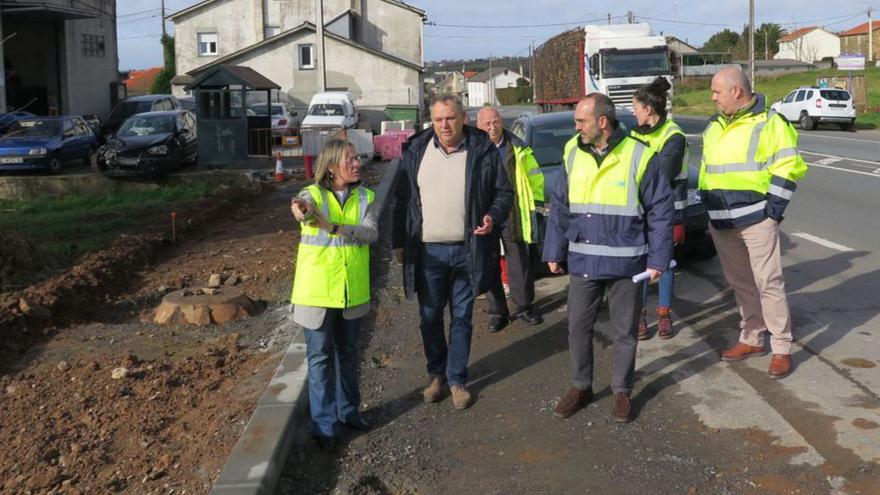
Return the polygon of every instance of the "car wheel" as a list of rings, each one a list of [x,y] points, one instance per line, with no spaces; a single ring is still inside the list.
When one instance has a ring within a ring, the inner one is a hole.
[[[49,168],[49,172],[53,174],[59,174],[62,170],[62,162],[59,157],[55,156],[50,161]]]
[[[856,132],[856,126],[855,119],[853,119],[850,123],[846,124],[845,128],[843,129],[849,132]]]
[[[814,120],[810,117],[806,111],[802,111],[800,115],[799,122],[799,127],[804,130],[812,130],[815,126]]]

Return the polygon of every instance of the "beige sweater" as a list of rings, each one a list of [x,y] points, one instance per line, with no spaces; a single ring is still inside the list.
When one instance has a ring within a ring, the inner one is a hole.
[[[465,200],[465,175],[467,152],[464,148],[447,155],[440,147],[430,143],[427,148],[420,164],[417,180],[419,186],[423,220],[422,231],[422,241],[434,243],[464,242],[466,209]]]

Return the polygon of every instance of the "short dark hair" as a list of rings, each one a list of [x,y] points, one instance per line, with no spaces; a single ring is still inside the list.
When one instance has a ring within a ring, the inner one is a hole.
[[[594,103],[593,111],[594,117],[597,119],[602,116],[606,117],[614,128],[618,126],[618,121],[616,117],[616,110],[613,102],[606,94],[595,92],[585,96],[582,100],[590,100]]]
[[[669,82],[664,78],[658,76],[653,82],[639,87],[634,96],[637,101],[644,105],[651,107],[655,113],[661,117],[666,117],[667,113],[667,93],[671,86]]]
[[[460,113],[460,114],[464,115],[465,111],[464,106],[461,99],[457,95],[446,93],[438,94],[432,97],[431,102],[430,100],[429,110],[432,109],[435,104],[440,103],[447,104],[451,103],[455,105]]]

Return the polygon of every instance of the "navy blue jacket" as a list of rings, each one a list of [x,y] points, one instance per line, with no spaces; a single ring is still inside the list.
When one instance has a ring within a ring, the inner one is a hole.
[[[468,253],[468,266],[475,295],[486,292],[498,276],[499,264],[499,235],[502,225],[507,218],[513,201],[512,187],[503,169],[498,151],[485,132],[469,126],[464,126],[464,145],[467,151],[465,186],[466,190],[465,243]],[[392,248],[404,248],[404,289],[406,297],[412,299],[416,291],[416,270],[421,270],[422,232],[422,206],[418,183],[418,172],[427,146],[433,146],[435,132],[430,128],[411,137],[405,145],[395,181],[394,190]],[[473,234],[473,230],[483,223],[483,216],[488,214],[493,220],[493,231],[490,235],[478,236]]]
[[[624,239],[621,245],[638,245],[647,243],[649,248],[647,255],[631,257],[613,257],[570,253],[568,249],[569,241],[584,239],[596,240],[601,243],[633,231],[630,227],[631,217],[595,214],[587,215],[570,213],[568,197],[568,173],[562,172],[550,190],[551,212],[548,220],[543,255],[543,261],[567,262],[570,274],[595,279],[606,279],[627,278],[642,272],[648,267],[662,271],[667,271],[673,253],[672,228],[675,215],[672,191],[668,180],[660,175],[656,157],[652,157],[639,184],[639,200],[644,210],[643,216],[635,221],[642,229],[636,229],[639,239]],[[634,139],[627,136],[621,136],[616,132],[617,140],[613,139],[608,143],[613,149],[626,139]],[[602,162],[597,158],[600,168]]]

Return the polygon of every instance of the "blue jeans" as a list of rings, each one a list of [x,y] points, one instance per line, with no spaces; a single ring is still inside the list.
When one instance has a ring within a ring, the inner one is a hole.
[[[659,280],[659,296],[658,307],[663,307],[670,308],[674,291],[674,285],[675,281],[674,276],[674,269],[670,269],[663,272]],[[648,283],[644,283],[643,301],[647,304],[648,292]]]
[[[475,297],[467,265],[467,253],[464,244],[438,244],[426,243],[423,248],[421,269],[417,274],[417,288],[421,321],[420,326],[425,354],[427,361],[427,372],[433,375],[446,376],[450,385],[464,385],[467,381],[467,365],[469,358],[472,333],[472,316]],[[448,343],[445,335],[444,313],[448,303],[451,320]]]
[[[309,378],[309,398],[312,423],[312,434],[318,436],[335,436],[340,422],[345,423],[353,421],[359,417],[360,395],[358,381],[358,341],[361,318],[350,320],[343,319],[343,309],[327,309],[322,326],[316,330],[305,329]]]

